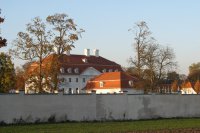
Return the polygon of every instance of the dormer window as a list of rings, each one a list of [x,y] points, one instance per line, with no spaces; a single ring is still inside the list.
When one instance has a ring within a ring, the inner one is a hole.
[[[79,69],[77,68],[75,68],[74,71],[75,73],[79,73]]]
[[[105,73],[106,71],[106,69],[103,69],[102,72]]]
[[[61,73],[63,74],[65,72],[63,67],[61,67],[60,70]]]
[[[131,79],[129,82],[129,86],[132,87],[133,87],[133,81]]]
[[[109,68],[109,72],[112,72],[114,70],[110,69]]]
[[[68,73],[72,73],[72,68],[68,68],[67,71]]]
[[[88,63],[88,60],[85,58],[81,60],[85,63]]]
[[[100,86],[101,88],[104,87],[104,82],[100,81],[99,84],[100,82]]]

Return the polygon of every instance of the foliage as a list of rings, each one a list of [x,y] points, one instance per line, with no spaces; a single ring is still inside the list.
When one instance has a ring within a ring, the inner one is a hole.
[[[9,90],[14,89],[15,79],[15,74],[14,65],[11,60],[11,57],[7,55],[4,53],[0,53],[0,92],[9,92]]]
[[[198,80],[197,80],[194,86],[194,89],[197,94],[200,94],[200,81]]]
[[[15,78],[15,89],[18,90],[24,90],[25,86],[25,72],[23,68],[17,67],[16,66],[15,73],[16,77]]]
[[[38,92],[46,92],[46,91],[50,92],[57,89],[59,81],[58,77],[60,66],[57,60],[64,52],[69,51],[74,47],[74,42],[78,40],[78,38],[84,30],[80,29],[78,31],[77,26],[72,19],[65,14],[56,14],[54,15],[49,15],[46,19],[49,25],[45,24],[39,17],[33,19],[32,23],[27,24],[26,32],[19,32],[18,37],[14,42],[14,47],[10,51],[10,53],[20,59],[27,60],[32,63],[26,69],[26,78],[25,76],[26,83],[29,87],[29,89]],[[43,63],[44,58],[48,57],[52,53],[56,53],[56,55],[50,63]],[[52,31],[47,31],[45,27],[52,27]],[[37,63],[32,61],[37,60]],[[45,89],[50,88],[50,91]],[[55,48],[58,51],[54,51]],[[51,32],[54,31],[54,34]]]
[[[32,76],[29,80],[29,82],[35,82],[35,83],[34,87],[38,89],[41,92],[43,92],[43,88],[42,84],[43,80],[42,73],[42,62],[44,58],[45,57],[51,53],[52,49],[52,45],[50,45],[50,40],[51,34],[49,30],[47,33],[46,28],[46,26],[39,17],[37,17],[33,19],[32,23],[27,24],[26,32],[20,32],[18,33],[18,37],[14,42],[14,47],[11,51],[10,49],[10,53],[21,59],[31,61],[35,59],[38,60],[38,71],[32,75],[30,76]]]
[[[77,122],[51,124],[21,125],[19,125],[1,126],[0,131],[0,132],[7,133],[11,133],[9,132],[16,133],[27,133],[27,131],[30,133],[46,132],[57,133],[57,132],[62,133],[112,133],[116,133],[121,132],[119,133],[138,132],[146,132],[144,133],[152,132],[156,132],[162,130],[166,133],[170,133],[174,131],[181,132],[185,130],[189,130],[189,132],[193,132],[191,128],[197,128],[197,130],[200,126],[200,119],[164,119],[162,120],[147,120],[133,121],[105,122],[81,122],[75,123]]]
[[[6,46],[6,43],[8,41],[0,36],[0,48]],[[4,22],[4,18],[0,17],[0,24]],[[0,10],[0,15],[1,13],[1,8]],[[1,32],[0,31],[0,33],[1,33]]]
[[[47,22],[53,27],[53,31],[55,31],[53,42],[54,47],[56,50],[55,52],[59,55],[63,54],[64,52],[69,51],[76,46],[72,45],[74,44],[74,42],[78,40],[78,38],[84,30],[82,29],[78,30],[77,27],[78,26],[74,23],[73,19],[69,18],[68,15],[64,14],[59,14],[49,15],[46,19]]]
[[[200,62],[196,63],[194,63],[189,66],[189,72],[188,79],[192,80],[190,81],[195,81],[200,79]]]
[[[175,81],[171,84],[171,88],[173,92],[177,92],[179,87],[178,85],[178,81],[177,80],[173,80]]]

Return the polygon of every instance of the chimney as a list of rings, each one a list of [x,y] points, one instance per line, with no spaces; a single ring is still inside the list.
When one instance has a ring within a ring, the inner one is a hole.
[[[94,52],[94,56],[99,57],[99,50],[98,49],[94,49],[93,52]]]
[[[90,56],[90,49],[84,49],[84,52],[85,56]]]
[[[70,55],[70,50],[68,50],[67,52],[66,50],[66,55],[70,56],[68,55]]]

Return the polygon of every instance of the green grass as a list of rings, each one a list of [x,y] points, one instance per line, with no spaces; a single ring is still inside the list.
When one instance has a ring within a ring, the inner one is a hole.
[[[18,125],[0,126],[0,133],[124,133],[134,131],[156,130],[171,129],[181,129],[196,128],[200,128],[200,119],[195,119],[171,119],[151,120],[132,121],[116,122],[92,122],[68,123],[47,124],[38,124],[22,125]]]

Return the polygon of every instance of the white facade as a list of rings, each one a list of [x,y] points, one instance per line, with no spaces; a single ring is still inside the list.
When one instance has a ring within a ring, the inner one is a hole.
[[[181,90],[181,94],[197,94],[194,90],[193,88],[182,88]]]
[[[117,94],[121,93],[132,94],[144,94],[144,91],[143,90],[139,90],[131,88],[123,89],[119,88],[105,89],[101,89],[97,88],[99,89],[88,90],[85,92],[90,93],[92,93],[92,91],[95,91],[96,94]]]
[[[86,85],[87,81],[96,76],[102,74],[99,71],[92,67],[87,68],[84,72],[83,72],[79,75],[64,75],[64,74],[59,76],[60,79],[64,79],[62,83],[60,84],[59,88],[60,90],[64,90],[64,93],[69,94],[83,93],[86,91],[82,90]]]

